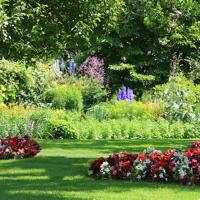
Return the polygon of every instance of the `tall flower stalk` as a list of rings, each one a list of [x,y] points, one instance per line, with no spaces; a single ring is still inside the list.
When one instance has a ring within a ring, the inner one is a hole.
[[[126,86],[121,86],[123,87],[119,90],[117,97],[117,100],[119,101],[130,100],[128,101],[133,102],[134,98],[133,90],[129,88],[124,87]]]

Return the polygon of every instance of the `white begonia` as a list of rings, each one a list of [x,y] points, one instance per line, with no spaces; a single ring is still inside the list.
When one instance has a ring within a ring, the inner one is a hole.
[[[127,177],[131,176],[131,173],[127,173]]]
[[[111,168],[108,162],[106,160],[105,163],[104,161],[100,167],[100,171],[103,175],[110,174]]]
[[[139,180],[142,178],[139,174],[137,177],[138,181]]]
[[[179,175],[183,177],[186,175],[186,174],[183,169],[182,166],[179,170]]]
[[[159,175],[159,179],[160,177],[161,179],[165,177],[164,176],[163,173],[160,173]]]
[[[184,163],[187,165],[189,165],[189,159],[186,157],[184,157]]]
[[[150,159],[146,159],[146,163],[149,164],[151,163],[151,160]]]
[[[10,152],[10,151],[7,147],[5,151],[6,152]]]

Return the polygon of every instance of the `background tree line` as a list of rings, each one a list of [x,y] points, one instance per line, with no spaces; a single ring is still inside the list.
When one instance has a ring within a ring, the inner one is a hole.
[[[150,88],[156,84],[167,81],[171,70],[170,64],[173,58],[180,60],[181,69],[188,78],[192,79],[195,83],[199,83],[200,79],[200,48],[200,4],[198,0],[90,0],[19,0],[0,0],[0,56],[7,59],[18,60],[24,60],[28,62],[34,62],[38,59],[48,59],[61,54],[67,49],[77,49],[79,54],[85,56],[95,54],[105,59],[106,75],[109,83],[115,88],[122,84],[136,88],[136,92],[140,95],[141,90]]]

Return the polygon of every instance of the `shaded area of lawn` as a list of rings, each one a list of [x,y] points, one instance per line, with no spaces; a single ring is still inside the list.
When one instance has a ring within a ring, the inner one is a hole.
[[[104,180],[95,180],[87,176],[88,165],[95,157],[102,155],[107,155],[113,152],[118,152],[122,150],[126,150],[130,152],[138,152],[149,146],[153,146],[159,149],[174,148],[185,148],[192,142],[189,140],[132,140],[128,141],[45,141],[40,141],[41,146],[43,146],[43,150],[36,158],[24,160],[17,160],[1,161],[0,170],[0,199],[5,200],[58,200],[63,200],[67,199],[72,200],[84,200],[88,199],[95,200],[99,200],[106,199],[113,200],[117,199],[122,200],[152,200],[157,199],[162,200],[166,199],[173,200],[200,200],[200,190],[199,186],[186,187],[175,184],[164,184],[141,182],[118,181]]]

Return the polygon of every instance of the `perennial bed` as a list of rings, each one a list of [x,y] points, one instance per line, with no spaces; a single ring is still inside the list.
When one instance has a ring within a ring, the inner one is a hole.
[[[38,143],[29,136],[27,135],[25,135],[21,137],[9,137],[2,139],[0,139],[0,159],[4,159],[19,158],[23,159],[24,158],[29,158],[33,157],[41,151],[41,148]]]
[[[147,180],[163,182],[179,181],[181,184],[185,185],[200,184],[200,141],[192,143],[184,152],[180,150],[171,150],[161,151],[150,148],[143,151],[145,152],[138,154],[130,154],[126,152],[122,152],[117,154],[112,154],[107,158],[101,157],[92,162],[90,167],[90,171],[91,175],[97,178],[120,179],[124,179]]]

